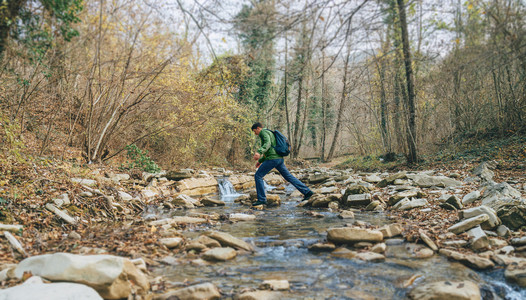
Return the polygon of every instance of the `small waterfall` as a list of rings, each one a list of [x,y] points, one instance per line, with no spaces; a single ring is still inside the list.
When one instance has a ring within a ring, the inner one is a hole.
[[[242,194],[237,193],[234,187],[230,181],[226,178],[220,178],[219,180],[218,178],[219,195],[221,199],[227,198],[232,199],[237,197],[241,195]]]

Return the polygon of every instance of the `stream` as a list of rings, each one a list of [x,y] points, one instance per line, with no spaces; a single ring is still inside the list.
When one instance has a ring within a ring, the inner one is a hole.
[[[308,246],[324,240],[329,227],[341,227],[356,220],[379,226],[391,223],[386,213],[356,212],[355,219],[340,219],[336,213],[329,212],[325,209],[315,210],[323,215],[322,219],[305,214],[307,210],[297,207],[299,198],[292,198],[285,196],[293,190],[290,185],[285,188],[286,193],[281,194],[282,205],[261,211],[253,210],[234,201],[240,194],[219,182],[221,194],[215,196],[227,204],[223,207],[205,207],[189,210],[192,212],[225,214],[236,213],[245,213],[257,215],[255,221],[225,222],[219,223],[215,226],[201,225],[183,233],[187,239],[195,238],[209,230],[223,231],[256,245],[256,252],[252,255],[240,255],[230,261],[210,264],[205,266],[188,264],[164,265],[153,270],[154,275],[161,275],[173,285],[181,285],[185,282],[196,283],[211,282],[220,288],[225,297],[229,298],[245,289],[256,288],[266,279],[287,279],[290,284],[290,291],[283,292],[285,299],[403,299],[411,288],[425,282],[448,280],[470,280],[478,284],[484,299],[526,299],[526,290],[506,282],[504,276],[504,269],[496,268],[491,271],[476,271],[436,254],[430,258],[420,259],[411,256],[411,244],[396,238],[386,240],[387,248],[385,254],[386,260],[382,262],[366,262],[355,259],[338,258],[327,252],[317,253],[307,250]],[[163,212],[166,216],[186,215],[188,210]]]

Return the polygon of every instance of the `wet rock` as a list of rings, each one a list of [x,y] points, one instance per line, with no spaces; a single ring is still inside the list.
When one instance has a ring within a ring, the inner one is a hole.
[[[497,232],[498,236],[503,237],[507,237],[511,235],[511,232],[509,228],[504,225],[500,225],[499,227],[498,225]]]
[[[161,295],[155,297],[155,300],[183,299],[192,299],[207,300],[220,299],[221,295],[217,287],[211,283],[203,283],[168,292]]]
[[[22,284],[17,286],[1,290],[0,291],[0,299],[28,299],[51,300],[70,300],[74,299],[81,300],[102,300],[103,298],[92,288],[83,284],[71,283],[48,283],[44,284],[42,280],[39,276],[32,276]]]
[[[438,282],[428,283],[414,288],[408,295],[409,299],[422,300],[440,300],[438,299],[447,300],[480,300],[481,296],[480,289],[476,283],[469,281],[442,281]]]
[[[227,233],[217,231],[213,231],[208,233],[207,232],[208,238],[209,237],[218,241],[222,246],[227,247],[231,247],[252,252],[254,249],[251,245],[242,240],[235,237]]]
[[[328,252],[332,251],[337,248],[336,247],[334,244],[330,243],[317,243],[308,247],[308,250],[314,252]]]
[[[275,195],[269,194],[267,196],[267,206],[274,207],[272,206],[277,206],[281,205],[281,199],[279,195]]]
[[[178,237],[173,237],[171,238],[163,238],[159,240],[160,242],[168,248],[170,249],[179,247],[182,244],[183,240],[182,238]]]
[[[490,229],[494,228],[499,225],[500,225],[501,221],[500,220],[497,216],[494,210],[486,206],[482,205],[480,206],[464,210],[459,212],[459,217],[463,219],[467,218],[471,218],[476,216],[485,214],[489,217],[488,221],[485,222],[481,224],[483,229]]]
[[[379,243],[375,245],[371,248],[371,250],[372,252],[377,253],[383,253],[385,252],[387,247],[385,243]]]
[[[447,203],[453,206],[457,209],[462,209],[463,207],[461,200],[455,195],[453,195],[447,199],[445,203]]]
[[[389,224],[377,229],[382,233],[383,237],[384,238],[390,238],[401,234],[403,230],[402,226],[399,224]]]
[[[217,240],[209,237],[205,235],[202,235],[197,238],[197,242],[198,242],[204,245],[209,248],[221,247],[221,243]]]
[[[375,230],[347,227],[341,228],[332,228],[328,230],[327,235],[327,239],[332,242],[345,244],[348,243],[354,243],[363,241],[378,242],[383,241],[383,235],[381,231]]]
[[[319,194],[315,194],[310,200],[312,200],[312,202],[311,206],[314,207],[322,208],[323,207],[328,207],[328,206],[331,201],[331,200],[328,196]]]
[[[225,202],[221,201],[222,200],[214,199],[209,197],[205,197],[201,199],[200,200],[201,204],[202,204],[205,206],[211,207],[218,206],[225,206]]]
[[[338,248],[331,252],[331,256],[334,256],[340,258],[353,259],[357,254],[357,252],[349,250],[350,249],[345,248],[341,247],[343,248]]]
[[[207,221],[206,219],[202,218],[193,217],[183,216],[176,216],[171,219],[172,224],[173,223],[180,224],[195,224],[206,223]]]
[[[385,187],[394,183],[395,180],[400,179],[406,179],[407,177],[406,172],[401,172],[389,176],[378,183],[377,186],[381,188]]]
[[[288,281],[286,280],[265,280],[260,286],[259,288],[265,290],[276,290],[274,291],[283,290],[288,290],[290,289],[290,285]]]
[[[484,214],[483,215],[479,215],[462,221],[448,228],[447,230],[456,234],[458,234],[466,231],[474,227],[479,225],[484,222],[488,221],[489,219],[488,215]]]
[[[429,258],[433,256],[434,255],[434,251],[426,247],[422,246],[421,248],[415,249],[414,254],[415,257],[421,259]]]
[[[416,190],[408,190],[396,194],[390,197],[388,201],[388,205],[392,206],[396,204],[401,200],[405,198],[409,198],[417,197],[418,193],[418,191]]]
[[[500,208],[497,212],[498,216],[502,222],[502,224],[508,227],[513,230],[517,230],[523,226],[526,226],[526,205],[507,205],[509,206],[504,206]]]
[[[526,287],[526,261],[523,261],[518,263],[516,262],[509,264],[505,271],[505,278],[511,282],[515,283],[522,287]]]
[[[274,300],[283,299],[283,295],[279,292],[272,291],[259,290],[259,291],[247,292],[240,294],[233,298],[236,300]]]
[[[385,243],[386,243],[387,247],[388,246],[400,245],[404,243],[404,239],[398,238],[389,238],[391,239],[386,239]]]
[[[407,176],[412,179],[417,186],[422,187],[434,187],[432,186],[441,187],[453,187],[462,186],[462,182],[445,176],[433,176],[422,174],[418,174],[414,175]]]
[[[328,208],[333,211],[338,211],[339,209],[339,203],[335,201],[333,201],[329,203]]]
[[[477,226],[473,228],[467,231],[467,232],[471,239],[470,240],[470,244],[472,249],[476,251],[483,249],[485,249],[489,247],[489,241],[487,236],[484,232],[480,226]]]
[[[349,210],[343,210],[343,212],[342,210],[338,216],[339,218],[344,219],[349,219],[354,218],[354,212]]]
[[[350,206],[365,206],[371,203],[371,195],[367,193],[368,194],[352,194],[347,196],[345,203],[345,205]]]
[[[479,199],[481,195],[480,191],[476,190],[472,192],[471,192],[464,196],[462,200],[462,204],[466,205],[474,202]]]
[[[494,264],[491,260],[481,257],[477,255],[467,255],[462,253],[447,249],[439,249],[439,253],[447,257],[460,262],[472,268],[479,269],[481,270],[486,269],[493,268]]]
[[[239,213],[233,213],[229,215],[229,219],[232,221],[249,221],[257,219],[255,215]]]
[[[202,256],[205,260],[212,261],[226,261],[232,259],[236,257],[237,253],[233,248],[227,247],[221,248],[223,247],[217,247],[219,248],[215,248],[208,250],[202,254]]]
[[[381,254],[373,252],[361,252],[356,255],[355,258],[365,261],[370,262],[376,262],[383,261],[385,260],[385,256]]]
[[[427,205],[428,205],[428,201],[425,199],[414,199],[410,201],[409,202],[402,205],[398,208],[396,209],[401,210],[410,210],[416,208],[423,207]]]
[[[145,294],[149,289],[149,282],[145,275],[137,269],[131,261],[125,258],[108,255],[96,255],[84,256],[65,253],[55,253],[30,257],[19,263],[15,270],[15,274],[18,278],[22,278],[24,272],[30,272],[34,275],[42,277],[52,281],[67,281],[79,283],[87,285],[93,288],[105,299],[114,299],[127,298],[135,288],[139,294]]]
[[[423,230],[419,230],[419,235],[422,240],[428,247],[434,251],[438,251],[438,248],[434,242]]]
[[[367,211],[371,211],[376,210],[383,207],[381,207],[381,202],[379,201],[373,201],[365,207],[366,212]]]

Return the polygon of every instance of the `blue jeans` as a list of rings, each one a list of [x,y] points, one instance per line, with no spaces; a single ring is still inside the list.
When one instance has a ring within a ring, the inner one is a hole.
[[[311,191],[307,186],[291,174],[286,167],[284,163],[284,159],[274,159],[272,160],[267,160],[262,163],[258,169],[255,174],[255,180],[257,195],[257,200],[261,202],[266,202],[266,195],[265,193],[263,177],[267,174],[275,167],[285,180],[289,182],[304,195]]]

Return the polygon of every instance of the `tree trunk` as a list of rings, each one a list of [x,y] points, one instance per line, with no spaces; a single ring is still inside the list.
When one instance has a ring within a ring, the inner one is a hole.
[[[412,64],[407,25],[405,9],[404,0],[397,0],[398,8],[399,12],[403,51],[408,97],[407,96],[408,118],[408,136],[407,134],[408,151],[407,160],[408,164],[415,164],[418,160],[417,154],[416,137],[415,114],[415,97],[414,82]]]
[[[299,131],[300,127],[301,115],[301,100],[303,85],[303,76],[300,76],[298,80],[298,90],[297,105],[295,121],[294,126],[294,142],[292,146],[292,154],[293,158],[297,158],[298,156]]]
[[[322,65],[321,88],[321,93],[322,115],[322,125],[321,148],[321,161],[324,162],[325,160],[325,147],[327,131],[327,98],[325,95],[325,51],[322,51]]]

